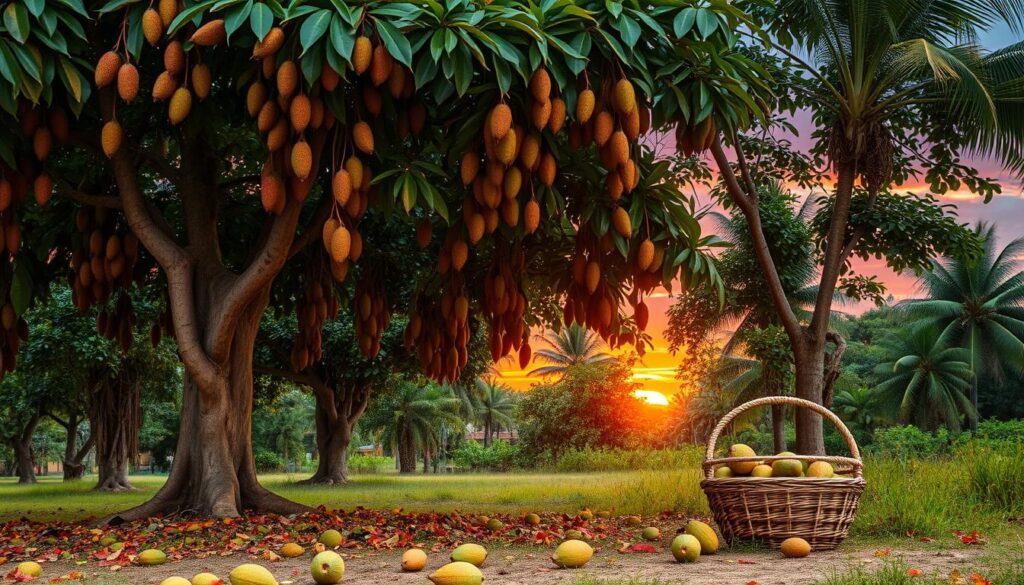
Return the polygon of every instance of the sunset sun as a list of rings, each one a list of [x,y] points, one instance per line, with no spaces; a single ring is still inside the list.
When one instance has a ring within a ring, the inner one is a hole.
[[[645,389],[639,389],[633,392],[635,397],[651,405],[662,406],[667,406],[669,403],[668,398],[662,393],[657,391]]]

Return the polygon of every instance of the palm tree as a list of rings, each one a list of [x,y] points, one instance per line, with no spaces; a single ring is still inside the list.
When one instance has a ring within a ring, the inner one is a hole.
[[[612,355],[598,350],[603,342],[597,334],[582,327],[578,324],[574,323],[556,332],[547,332],[542,339],[550,347],[538,349],[534,354],[535,358],[541,358],[551,364],[532,370],[528,375],[533,376],[563,375],[571,367],[582,364],[596,364],[615,359]]]
[[[482,422],[484,430],[484,447],[490,447],[493,435],[504,427],[510,429],[514,426],[514,420],[513,415],[516,407],[516,403],[507,386],[497,383],[493,377],[485,379],[477,377],[475,384],[477,399],[476,419]]]
[[[814,313],[806,327],[792,309],[770,254],[758,215],[755,178],[749,161],[733,136],[727,134],[725,143],[734,146],[735,156],[727,154],[720,139],[710,147],[731,200],[747,217],[757,242],[758,261],[774,304],[791,343],[796,366],[796,395],[822,403],[825,382],[821,374],[824,368],[832,308],[831,300],[849,259],[870,232],[850,222],[865,210],[874,210],[893,182],[909,165],[930,167],[928,179],[941,184],[944,168],[950,168],[950,184],[959,184],[962,177],[988,195],[987,185],[964,176],[954,164],[961,149],[995,156],[1016,172],[1024,171],[1024,108],[1020,108],[1020,80],[1024,65],[1024,42],[986,55],[977,44],[978,34],[1004,22],[1016,31],[1024,21],[1024,11],[1017,0],[952,0],[937,2],[925,0],[783,0],[765,4],[764,22],[776,41],[773,49],[787,56],[800,70],[783,83],[813,110],[819,148],[814,150],[832,167],[835,183],[827,202],[829,213],[822,225],[821,268]],[[822,419],[812,412],[797,415],[797,451],[817,454],[824,451]]]
[[[415,471],[416,452],[424,453],[424,469],[429,468],[429,454],[440,442],[440,432],[445,425],[458,426],[463,424],[457,413],[461,402],[447,390],[433,384],[421,386],[407,380],[399,380],[393,394],[385,398],[385,404],[366,420],[368,428],[377,432],[382,443],[390,444],[398,454],[400,473],[410,473]]]
[[[904,301],[901,305],[913,314],[927,319],[936,324],[944,341],[968,349],[970,368],[974,376],[970,392],[970,400],[976,412],[978,405],[977,379],[981,378],[993,380],[997,383],[1024,372],[1024,269],[1018,259],[1024,251],[1024,238],[1014,239],[996,254],[994,227],[979,223],[974,231],[984,239],[983,253],[976,259],[966,260],[954,258],[933,262],[933,270],[921,276],[921,284],[928,297]],[[976,419],[971,419],[971,429],[976,430]]]
[[[833,404],[833,410],[860,436],[870,436],[874,428],[885,418],[882,414],[880,395],[877,389],[864,386],[859,386],[852,389],[840,391],[836,393]]]
[[[970,352],[960,347],[950,346],[943,340],[937,327],[929,323],[924,323],[912,328],[899,330],[881,343],[887,359],[875,368],[880,380],[876,390],[887,412],[897,412],[900,423],[910,423],[932,431],[944,424],[954,432],[960,432],[962,416],[972,418],[976,413],[966,395],[971,385],[972,373],[968,361]]]

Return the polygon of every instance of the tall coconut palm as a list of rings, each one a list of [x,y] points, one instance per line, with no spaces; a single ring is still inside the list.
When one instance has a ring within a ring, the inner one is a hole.
[[[861,223],[886,200],[894,178],[904,176],[916,166],[928,168],[928,180],[939,187],[955,189],[964,184],[991,197],[989,186],[956,164],[960,150],[993,155],[1016,172],[1024,171],[1024,110],[1020,103],[1024,63],[1024,42],[989,54],[977,45],[978,34],[1006,22],[1016,31],[1024,24],[1024,10],[1018,0],[781,0],[765,4],[763,23],[777,41],[774,48],[802,70],[785,81],[786,88],[812,111],[819,146],[814,151],[831,166],[835,181],[820,216],[820,278],[813,314],[806,326],[787,301],[783,284],[772,260],[758,214],[755,161],[744,156],[743,149],[729,132],[711,148],[731,201],[747,216],[767,288],[792,345],[796,368],[796,395],[821,403],[827,379],[824,375],[833,296],[852,254],[891,254],[897,264],[902,260],[897,250],[883,246],[871,247],[879,239],[866,237],[877,228],[898,236],[898,227],[914,217],[876,218],[874,226]],[[817,454],[824,451],[822,419],[812,412],[797,412],[797,451]],[[936,247],[952,244],[935,227]]]
[[[1015,239],[997,253],[994,227],[979,223],[974,230],[984,238],[983,254],[975,259],[967,260],[952,258],[934,262],[932,271],[924,274],[920,282],[926,297],[904,301],[901,306],[915,315],[936,323],[945,342],[968,349],[970,370],[975,374],[970,393],[970,400],[976,411],[978,407],[978,379],[988,379],[998,383],[1024,372],[1024,264],[1019,259],[1024,252],[1024,238]],[[972,431],[977,422],[972,419]]]
[[[457,413],[460,405],[460,400],[452,395],[448,390],[432,384],[422,386],[406,380],[400,380],[392,394],[384,398],[384,403],[366,421],[367,428],[377,432],[382,443],[391,445],[398,454],[400,471],[405,474],[415,471],[416,453],[421,452],[428,457],[431,449],[438,445],[440,432],[444,425],[457,426],[463,423]],[[429,468],[429,462],[425,456],[425,469]]]
[[[538,349],[534,354],[534,359],[540,358],[550,364],[530,371],[529,376],[561,376],[571,367],[582,364],[595,364],[604,362],[614,359],[612,355],[600,350],[602,342],[597,334],[575,323],[555,332],[549,332],[544,335],[543,340],[549,347]]]
[[[879,382],[876,388],[882,403],[889,412],[898,413],[898,419],[905,424],[911,423],[926,429],[934,430],[943,424],[954,432],[960,432],[962,416],[970,419],[975,416],[975,411],[967,396],[971,385],[972,373],[968,362],[969,352],[962,348],[948,345],[941,337],[939,329],[932,324],[924,323],[912,328],[899,330],[881,343],[887,359],[876,367]]]
[[[475,419],[481,422],[484,432],[484,446],[489,448],[494,434],[503,428],[512,429],[514,422],[514,414],[516,406],[516,402],[508,387],[496,382],[494,378],[476,378],[475,384],[477,403],[475,411]]]

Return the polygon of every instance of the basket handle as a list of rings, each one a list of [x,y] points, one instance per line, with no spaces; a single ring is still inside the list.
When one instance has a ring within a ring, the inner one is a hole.
[[[752,400],[738,406],[725,415],[718,423],[710,435],[704,461],[713,460],[718,438],[726,426],[736,417],[742,413],[753,408],[768,405],[791,405],[809,409],[829,420],[837,429],[846,442],[852,457],[858,461],[861,460],[859,449],[853,436],[847,427],[839,417],[830,410],[816,403],[803,399],[787,396],[770,396]]]

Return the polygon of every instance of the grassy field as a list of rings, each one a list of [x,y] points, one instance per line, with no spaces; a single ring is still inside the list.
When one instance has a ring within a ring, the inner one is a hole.
[[[306,505],[350,509],[358,505],[380,509],[402,508],[411,511],[438,511],[457,510],[476,513],[575,512],[585,507],[612,510],[619,514],[655,514],[666,510],[701,515],[708,514],[706,501],[699,487],[700,471],[697,467],[656,471],[581,473],[528,473],[401,476],[393,473],[358,475],[346,486],[317,487],[296,485],[303,476],[271,475],[261,477],[264,484],[277,493]],[[868,459],[865,466],[868,485],[852,532],[854,537],[883,539],[896,537],[948,535],[952,530],[1017,534],[1021,524],[1007,519],[1024,517],[1024,474],[1014,462],[1024,459],[1024,447],[1018,455],[981,450],[966,452],[954,459],[897,461],[890,459]],[[146,500],[161,486],[162,476],[137,476],[132,479],[138,490],[130,493],[108,494],[93,492],[90,480],[65,485],[59,478],[42,478],[36,486],[19,486],[9,478],[0,479],[0,520],[25,517],[35,520],[75,520],[109,514]]]

